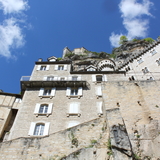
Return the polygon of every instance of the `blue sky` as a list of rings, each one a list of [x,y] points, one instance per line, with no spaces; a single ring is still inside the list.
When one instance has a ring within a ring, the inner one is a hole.
[[[146,0],[27,0],[0,0],[0,64],[1,70],[0,87],[4,92],[15,93],[20,93],[20,80],[21,76],[30,76],[34,66],[34,62],[41,58],[44,60],[51,56],[61,57],[63,48],[67,46],[72,50],[75,48],[84,47],[89,50],[99,52],[103,51],[111,53],[113,47],[117,46],[119,37],[122,35],[126,35],[130,39],[131,39],[137,36],[142,38],[149,37],[155,39],[160,35],[159,25],[160,27],[160,10],[158,10],[160,6],[160,1]]]

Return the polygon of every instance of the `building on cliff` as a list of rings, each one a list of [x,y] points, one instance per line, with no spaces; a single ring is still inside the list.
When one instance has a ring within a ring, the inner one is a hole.
[[[63,51],[62,59],[58,59],[53,56],[44,61],[40,59],[36,62],[33,70],[31,76],[22,76],[21,81],[22,103],[19,95],[8,94],[3,92],[0,93],[0,110],[2,114],[0,114],[0,135],[3,140],[0,144],[0,159],[28,159],[39,159],[70,160],[74,159],[85,160],[103,160],[110,159],[118,160],[139,159],[158,160],[160,157],[160,120],[159,116],[160,110],[160,102],[159,98],[160,92],[160,41],[158,40],[152,44],[144,47],[132,54],[126,57],[127,53],[120,54],[115,60],[102,53],[98,55],[89,51],[83,47],[74,49],[73,51],[66,47]],[[9,115],[12,110],[13,116]],[[15,115],[16,117],[13,123]]]

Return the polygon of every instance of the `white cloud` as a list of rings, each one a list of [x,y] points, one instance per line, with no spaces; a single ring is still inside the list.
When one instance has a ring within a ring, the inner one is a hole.
[[[150,8],[152,5],[152,3],[148,0],[143,0],[143,2],[141,3],[137,3],[137,0],[121,0],[121,1],[119,5],[120,10],[122,14],[122,17],[130,19],[137,17],[139,17],[143,15],[152,15],[149,12]]]
[[[119,46],[119,40],[122,35],[123,34],[118,34],[112,33],[109,39],[111,43],[112,46],[117,47]]]
[[[19,13],[23,11],[23,10],[27,10],[29,8],[28,3],[26,0],[0,0],[0,9],[3,10],[4,14]]]
[[[149,27],[149,20],[143,17],[146,16],[152,16],[150,12],[151,6],[154,4],[149,0],[141,0],[141,4],[139,0],[121,0],[120,5],[119,3],[119,7],[121,14],[122,19],[123,17],[123,24],[125,28],[127,31],[127,33],[122,35],[128,36],[127,37],[128,39],[132,39],[135,37],[145,37],[147,36],[147,32]],[[119,39],[117,38],[119,35],[118,33],[117,35],[113,33],[112,34],[110,37],[111,45],[116,47],[118,43]],[[116,42],[117,40],[117,44]]]
[[[21,28],[16,24],[16,20],[12,18],[10,19],[5,20],[3,24],[1,25],[0,26],[0,55],[8,58],[12,58],[12,55],[10,50],[12,49],[10,48],[18,48],[23,46],[24,44],[24,36],[23,36]]]
[[[138,19],[134,19],[130,21],[130,20],[125,19],[123,22],[124,25],[128,32],[126,36],[129,38],[127,39],[133,39],[135,37],[146,37],[147,35],[147,31],[149,27],[149,21],[147,20]]]

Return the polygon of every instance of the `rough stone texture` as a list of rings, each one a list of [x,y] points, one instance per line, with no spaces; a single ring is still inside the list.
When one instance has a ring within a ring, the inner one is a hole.
[[[159,90],[160,81],[142,81],[137,83],[138,85],[133,82],[107,82],[103,87],[103,94],[105,106],[106,110],[110,109],[114,109],[118,107],[120,111],[126,127],[133,150],[134,154],[141,158],[148,157],[154,160],[154,158],[160,158],[160,154],[159,150],[160,146],[160,122],[159,118],[160,110],[160,104],[159,100],[160,88]],[[116,114],[110,119],[111,123],[117,115]],[[119,119],[114,123],[120,123]]]
[[[27,138],[29,137],[24,137],[1,143],[0,146],[0,158],[1,160],[8,159],[24,160],[39,159],[49,159],[54,158],[57,160],[62,158],[68,156],[70,157],[71,155],[80,156],[80,159],[86,158],[86,160],[93,160],[93,156],[98,158],[95,160],[102,160],[109,156],[107,154],[107,150],[108,132],[106,129],[106,124],[103,118],[99,118],[86,123],[81,124],[77,126],[49,135],[51,136],[41,137],[33,137]]]
[[[131,144],[127,133],[126,127],[121,116],[120,112],[118,108],[114,108],[116,109],[107,110],[107,119],[108,125],[110,132],[111,145],[113,153],[114,160],[122,160],[120,159],[127,160],[131,160],[133,156]]]

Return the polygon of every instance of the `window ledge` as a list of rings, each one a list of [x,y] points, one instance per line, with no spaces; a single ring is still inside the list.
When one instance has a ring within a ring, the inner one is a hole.
[[[50,98],[51,99],[55,96],[47,95],[38,96],[42,99],[43,98]]]
[[[82,115],[79,113],[67,113],[67,117],[74,116],[76,116],[80,117]]]
[[[102,117],[103,113],[98,113],[98,116],[101,117]]]
[[[78,98],[79,99],[83,96],[81,95],[71,95],[66,97],[68,97],[68,99],[73,98]]]
[[[98,100],[100,98],[103,96],[101,95],[98,95],[96,96]]]
[[[45,116],[47,117],[52,114],[50,113],[35,113],[36,117],[41,116]]]

